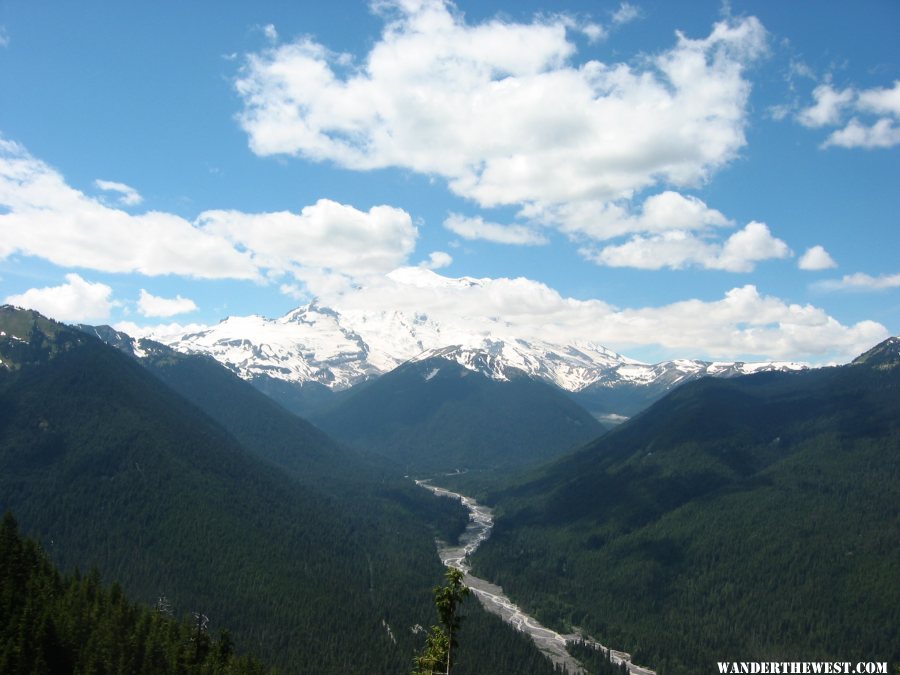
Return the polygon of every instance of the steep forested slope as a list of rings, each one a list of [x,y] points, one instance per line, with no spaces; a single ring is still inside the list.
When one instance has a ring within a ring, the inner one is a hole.
[[[127,357],[91,339],[56,325],[32,330],[27,343],[10,339],[1,355],[5,364],[14,361],[14,352],[31,352],[19,359],[20,367],[0,372],[0,507],[14,509],[26,530],[38,534],[64,569],[96,565],[106,577],[120,580],[132,596],[147,602],[164,593],[180,611],[200,611],[232,628],[246,646],[270,654],[282,652],[285,662],[307,667],[339,664],[364,656],[339,638],[348,629],[372,644],[373,666],[389,656],[390,649],[378,651],[382,613],[373,603],[363,541],[337,502],[300,486],[275,469],[260,463],[223,429]],[[292,602],[299,589],[304,602]]]
[[[302,482],[322,487],[326,484],[342,489],[350,479],[371,479],[373,471],[383,475],[390,473],[385,466],[377,466],[358,453],[340,446],[316,427],[292,413],[207,355],[180,353],[164,345],[146,339],[136,340],[107,326],[78,326],[82,330],[134,357],[152,373],[220,424],[246,448],[261,459],[285,470]]]
[[[358,448],[373,451],[398,462],[411,471],[448,471],[458,468],[491,468],[520,466],[551,457],[591,439],[603,432],[603,426],[559,390],[523,375],[511,377],[509,381],[496,381],[447,359],[433,358],[405,364],[374,381],[359,385],[335,408],[313,420],[330,434]]]
[[[0,526],[0,672],[10,675],[21,673],[101,673],[166,674],[175,672],[202,675],[252,674],[269,672],[259,661],[236,655],[236,646],[226,629],[211,637],[204,615],[199,614],[180,621],[171,616],[164,598],[152,608],[130,602],[118,584],[103,586],[97,573],[61,575],[34,540],[22,538],[12,515],[7,511]]]
[[[536,609],[539,617],[560,624],[580,626],[665,673],[707,672],[720,660],[897,660],[900,638],[900,438],[900,371],[896,357],[884,359],[872,353],[855,365],[796,373],[768,373],[725,380],[707,379],[681,387],[635,419],[578,452],[489,497],[499,514],[494,532],[475,557],[475,571],[502,584],[514,599]]]
[[[98,567],[104,578],[119,580],[132,598],[151,604],[165,594],[177,615],[195,611],[209,615],[213,630],[228,625],[240,645],[290,672],[405,672],[420,641],[410,628],[431,616],[430,589],[442,576],[430,529],[419,515],[415,493],[375,472],[367,486],[343,490],[337,478],[321,489],[327,461],[336,460],[335,474],[355,473],[345,465],[353,458],[306,424],[291,428],[302,431],[295,444],[265,449],[265,439],[287,439],[285,428],[261,431],[279,415],[255,404],[238,414],[251,398],[237,402],[226,396],[219,414],[248,442],[244,446],[221,424],[174,391],[135,360],[88,336],[29,312],[0,307],[0,509],[13,508],[25,532],[39,536],[52,558],[65,569]],[[538,659],[534,672],[541,672],[540,655],[498,622],[474,610],[473,631],[507,645],[505,655],[520,665]],[[471,654],[469,663],[486,663],[496,672],[508,672],[490,652]],[[255,414],[262,427],[246,426]],[[445,509],[434,499],[433,511]]]

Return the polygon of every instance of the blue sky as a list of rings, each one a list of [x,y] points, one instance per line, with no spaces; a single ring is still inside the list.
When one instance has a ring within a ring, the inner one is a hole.
[[[523,336],[545,333],[593,340],[636,358],[796,359],[817,364],[844,360],[900,329],[900,170],[900,66],[897,43],[900,6],[894,1],[839,2],[442,2],[427,0],[327,3],[67,3],[1,0],[0,10],[0,300],[34,307],[60,320],[115,324],[136,332],[158,324],[209,325],[228,315],[280,315],[313,298],[345,310],[404,310],[501,319],[521,328]],[[466,276],[485,280],[477,294],[457,292],[451,280]]]

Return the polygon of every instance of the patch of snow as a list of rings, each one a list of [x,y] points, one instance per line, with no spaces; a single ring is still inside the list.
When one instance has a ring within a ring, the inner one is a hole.
[[[397,643],[396,639],[389,624],[387,623],[385,619],[382,619],[381,623],[386,630],[389,638],[395,645]]]
[[[614,413],[610,413],[606,414],[600,415],[596,418],[602,423],[612,425],[618,425],[627,421],[629,417],[622,415]]]
[[[438,374],[440,370],[439,368],[434,368],[432,371],[427,374],[424,378],[425,382],[430,380]]]

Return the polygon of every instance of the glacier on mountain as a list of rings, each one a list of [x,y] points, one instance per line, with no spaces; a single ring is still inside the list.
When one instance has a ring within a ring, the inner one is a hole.
[[[247,380],[264,377],[300,384],[315,382],[338,391],[388,372],[406,361],[441,357],[498,380],[506,380],[518,372],[573,392],[599,387],[656,385],[668,388],[703,375],[727,376],[769,370],[795,370],[805,366],[789,362],[731,363],[682,359],[649,365],[624,356],[595,343],[580,341],[564,344],[518,337],[512,327],[497,319],[489,330],[468,328],[464,319],[457,321],[437,320],[422,312],[354,310],[338,311],[313,302],[272,320],[259,316],[230,317],[203,330],[181,334],[149,334],[151,338],[184,353],[208,354]],[[458,282],[477,283],[463,278]]]

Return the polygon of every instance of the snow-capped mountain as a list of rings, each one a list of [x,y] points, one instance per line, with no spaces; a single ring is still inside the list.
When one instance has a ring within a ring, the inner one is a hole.
[[[335,390],[345,389],[359,382],[385,373],[434,345],[440,334],[440,329],[422,317],[408,317],[398,312],[373,314],[354,317],[342,315],[332,309],[312,303],[272,320],[257,315],[242,317],[230,317],[205,330],[184,334],[168,335],[154,334],[150,337],[185,353],[208,353],[247,380],[263,376],[295,383],[317,382]]]
[[[512,375],[511,371],[524,372],[530,376],[553,384],[564,390],[572,392],[579,391],[603,378],[606,372],[621,366],[642,366],[639,362],[629,359],[598,345],[588,344],[555,345],[547,342],[518,339],[511,341],[493,338],[485,338],[468,346],[454,345],[429,349],[414,357],[413,360],[420,361],[436,357],[454,361],[467,368],[497,380],[508,380]]]
[[[339,391],[385,373],[408,361],[442,357],[498,380],[508,379],[513,369],[571,392],[623,385],[667,388],[704,375],[728,376],[766,370],[802,369],[802,365],[791,363],[721,363],[686,359],[648,365],[615,353],[598,344],[583,342],[561,344],[520,338],[510,333],[510,328],[498,322],[495,331],[468,332],[463,322],[439,322],[422,313],[410,314],[399,311],[369,311],[339,312],[313,302],[274,320],[259,316],[231,317],[210,328],[197,332],[174,335],[155,334],[150,337],[185,353],[207,353],[246,379],[269,378],[300,384],[317,383]]]

